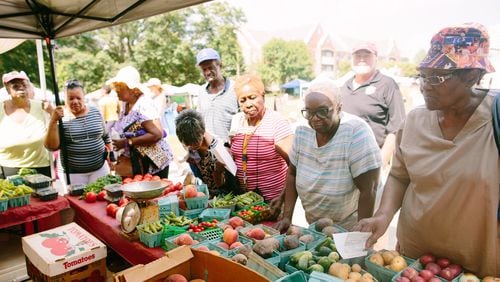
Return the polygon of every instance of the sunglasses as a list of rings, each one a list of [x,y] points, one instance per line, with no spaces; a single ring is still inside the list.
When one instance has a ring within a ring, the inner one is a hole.
[[[448,74],[440,76],[436,75],[427,77],[425,77],[421,74],[418,75],[418,77],[421,83],[424,84],[428,84],[434,86],[442,84],[444,82],[452,77],[453,77],[453,73],[449,73],[451,74]]]
[[[71,89],[76,88],[78,87],[83,88],[83,85],[79,80],[75,79],[70,79],[65,82],[64,87],[67,89]]]
[[[320,108],[315,111],[311,111],[306,109],[303,109],[301,110],[302,116],[306,119],[310,120],[311,119],[315,116],[321,119],[323,119],[327,118],[329,113],[334,110],[332,109],[334,108]]]

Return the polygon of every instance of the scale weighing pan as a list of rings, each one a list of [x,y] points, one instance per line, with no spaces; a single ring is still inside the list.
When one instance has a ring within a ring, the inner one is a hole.
[[[166,182],[159,180],[154,181],[150,181],[134,182],[122,185],[122,190],[125,195],[130,198],[135,199],[149,199],[157,197],[161,195],[163,191],[167,186]]]
[[[124,207],[123,212],[121,218],[121,229],[126,233],[130,233],[134,231],[140,220],[141,216],[140,208],[136,202],[130,202]]]

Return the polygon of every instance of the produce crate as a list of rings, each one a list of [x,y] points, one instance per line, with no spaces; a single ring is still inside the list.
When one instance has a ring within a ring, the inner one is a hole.
[[[214,244],[213,240],[206,240],[208,241],[199,242],[201,243],[192,246],[191,248],[196,249],[201,246],[205,246],[211,251],[216,251],[220,253],[220,255],[221,255],[225,257],[229,257],[228,254],[228,250],[222,248]]]
[[[281,259],[278,251],[273,251],[272,256],[264,260],[271,264],[277,267],[279,267],[279,266]]]
[[[340,232],[334,232],[337,233],[341,233],[348,232],[348,230],[341,226],[336,224],[334,224],[333,227],[335,227]],[[316,226],[316,222],[314,222],[310,224],[308,228],[309,229],[317,232],[321,232],[322,231],[317,231],[315,227]]]
[[[203,221],[212,221],[214,218],[218,221],[223,221],[221,220],[229,219],[231,211],[230,209],[214,208],[209,208],[205,210],[200,214],[199,218]]]
[[[302,271],[296,271],[294,272],[289,274],[275,281],[278,282],[308,282],[309,280],[309,275]]]
[[[366,268],[368,272],[372,274],[378,281],[383,282],[390,282],[392,279],[397,273],[397,272],[378,265],[370,261],[370,258],[375,254],[371,254],[367,256],[366,257],[364,262]],[[403,255],[403,257],[406,261],[408,265],[408,266],[412,265],[415,260],[410,258],[404,257]],[[381,250],[384,251],[386,250]]]
[[[203,208],[203,209],[208,207],[209,192],[208,188],[206,184],[202,184],[200,185],[196,185],[198,193],[199,192],[203,192],[206,196],[190,198],[185,198],[185,202],[188,209],[190,210]],[[184,189],[183,191],[183,195],[185,193]]]
[[[261,228],[266,234],[266,238],[269,237],[271,237],[279,235],[280,233],[279,231],[271,227],[262,224],[258,224],[256,225],[251,225],[247,227],[242,228],[238,230],[240,234],[241,235],[245,236],[255,242],[255,239],[251,238],[246,235],[247,231],[248,231],[254,228]]]
[[[7,210],[8,206],[9,199],[0,199],[0,212],[6,211]]]
[[[160,216],[161,217],[165,216],[171,212],[174,212],[175,215],[179,215],[179,201],[177,197],[178,196],[167,196],[158,199],[159,212]]]
[[[180,247],[174,243],[174,240],[179,236],[183,234],[179,234],[165,239],[165,243],[164,250],[165,248],[168,252],[169,251],[178,247]],[[200,243],[206,241],[206,238],[201,235],[195,233],[189,232],[184,232],[190,235],[193,239],[194,240],[196,240]],[[192,244],[195,245],[197,244]]]
[[[164,226],[162,230],[154,233],[148,233],[143,230],[143,226],[144,227],[150,223],[146,223],[146,224],[139,225],[138,224],[137,229],[139,233],[139,238],[141,242],[145,245],[150,248],[161,246],[162,242],[162,237],[163,231],[165,228]]]
[[[239,236],[238,241],[242,243],[242,244],[250,247],[250,249],[253,245],[253,242],[249,239],[245,237],[241,236]],[[232,257],[233,255],[237,254],[240,247],[233,249],[228,251],[228,255]],[[214,242],[218,243],[223,241],[221,237],[219,240],[215,241]]]
[[[72,184],[68,186],[68,190],[70,195],[73,196],[79,196],[83,195],[84,190],[86,186],[85,184]]]
[[[288,250],[285,249],[284,245],[284,241],[285,235],[278,235],[273,238],[275,238],[279,241],[280,245],[280,246],[279,250],[275,251],[279,254],[280,259],[279,266],[280,269],[285,269],[285,265],[289,260],[290,256],[298,252],[307,250],[306,249],[304,243],[300,242],[298,247],[294,249]]]
[[[275,281],[281,278],[282,277],[286,276],[286,273],[285,273],[276,266],[270,263],[255,253],[253,251],[248,257],[247,267],[253,269],[253,270],[258,272],[267,278],[271,281]]]
[[[163,225],[162,238],[161,236],[162,240],[163,240],[170,237],[181,234],[186,232],[186,230],[185,228],[171,225]]]
[[[310,273],[310,276],[309,281],[314,282],[342,282],[343,280],[339,278],[325,273],[314,271]]]
[[[213,228],[202,231],[197,234],[201,235],[208,240],[211,240],[218,239],[222,238],[223,233],[222,229],[217,227],[218,228]]]
[[[8,206],[9,208],[13,208],[28,205],[30,202],[30,194],[27,195],[26,195],[10,198],[8,200]]]
[[[212,204],[212,200],[209,200],[209,204],[208,202],[209,207],[213,208],[230,209],[231,213],[234,212],[236,205],[236,204],[227,205],[225,206],[213,207]]]
[[[16,186],[23,184],[25,184],[24,178],[22,176],[16,175],[11,175],[6,178],[7,180]]]
[[[46,188],[47,187],[51,185],[52,179],[49,177],[42,174],[35,174],[31,175],[28,175],[24,176],[24,178],[26,185],[34,189]]]
[[[243,194],[239,195],[235,197],[236,205],[236,210],[241,210],[246,209],[251,206],[264,203],[264,198],[260,195],[252,191],[250,191]],[[240,199],[246,199],[244,198],[250,199],[254,199],[253,201],[249,201],[245,203]]]
[[[397,274],[393,276],[390,281],[393,282],[395,282],[400,276],[401,278],[402,272],[405,270],[403,269],[402,271],[395,273]],[[433,276],[439,279],[439,280],[443,282],[447,282],[448,280],[445,279],[436,275]],[[412,265],[408,266],[411,267],[417,270],[418,271],[422,270],[422,268],[419,269],[415,267],[416,266],[412,264]],[[461,274],[451,281],[459,281],[459,279],[462,274]]]
[[[35,194],[41,201],[49,201],[57,199],[58,195],[58,191],[51,187],[48,188],[40,189],[38,189]]]
[[[422,264],[420,262],[418,258],[417,260],[413,260],[413,261],[410,266],[410,264],[408,265],[419,271],[424,269],[424,268]],[[460,277],[464,274],[464,271],[462,270],[463,271],[452,280],[450,281],[454,282],[458,282]],[[438,275],[435,275],[435,276],[443,281],[449,281],[443,278]]]
[[[180,209],[180,215],[184,215],[189,218],[192,219],[197,219],[201,213],[202,213],[205,208],[198,208],[200,209],[196,209],[190,210],[192,209],[184,210]]]
[[[294,226],[300,228],[302,235],[310,235],[313,237],[313,241],[310,242],[305,244],[307,250],[311,249],[318,245],[320,242],[326,238],[326,235],[320,232],[315,231],[314,229],[310,229],[298,226]]]
[[[217,223],[217,226],[221,228],[225,225],[229,225],[229,219],[225,219],[227,220],[219,221],[219,223]],[[243,224],[244,229],[246,227],[252,226],[254,225],[250,223],[244,220],[243,219],[244,226]]]
[[[233,216],[238,216],[247,221],[253,224],[257,224],[257,223],[269,220],[271,215],[270,212],[270,208],[268,204],[264,203],[259,203],[261,204],[256,204],[248,207],[248,208],[234,212],[233,211]],[[263,210],[259,211],[255,210],[255,206],[261,206],[265,207],[265,210]]]

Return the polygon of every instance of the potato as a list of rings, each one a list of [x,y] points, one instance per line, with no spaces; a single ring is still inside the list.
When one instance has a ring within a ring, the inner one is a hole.
[[[392,264],[391,263],[392,261],[395,256],[391,251],[383,251],[382,254],[381,254],[384,261],[384,265]]]
[[[324,228],[328,226],[332,226],[333,224],[333,220],[329,218],[321,218],[316,222],[315,227],[316,231],[321,232]]]
[[[233,261],[243,265],[246,265],[248,260],[246,256],[242,254],[238,254],[234,255],[231,259]]]
[[[286,250],[291,250],[296,248],[299,247],[300,243],[299,239],[297,235],[287,235],[284,239],[284,246]]]
[[[370,258],[369,260],[373,263],[380,266],[384,266],[384,260],[381,254],[379,253],[374,253]]]
[[[408,266],[407,263],[404,258],[400,256],[397,256],[393,258],[390,265],[390,269],[397,272],[401,271],[407,267]]]
[[[347,280],[348,279],[349,271],[350,267],[347,265],[345,264],[335,263],[331,265],[329,269],[329,274],[337,277],[343,280]]]
[[[351,268],[353,272],[360,272],[361,270],[361,266],[358,264],[353,264]]]
[[[348,278],[353,280],[356,281],[361,279],[362,275],[358,272],[350,272],[348,276]]]
[[[302,232],[301,228],[297,226],[290,226],[286,233],[286,235],[298,235],[296,236],[301,237],[303,235]]]

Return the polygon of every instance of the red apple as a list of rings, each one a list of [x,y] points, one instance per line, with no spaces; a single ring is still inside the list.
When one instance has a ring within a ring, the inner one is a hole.
[[[428,282],[441,282],[441,279],[440,279],[436,277],[432,277]]]
[[[430,271],[434,274],[432,275],[436,275],[441,271],[441,267],[437,264],[433,262],[428,263],[425,267],[425,269]]]
[[[450,264],[450,260],[446,258],[439,258],[436,263],[442,268],[445,268],[449,266]]]
[[[434,278],[434,274],[429,270],[425,269],[419,272],[419,276],[423,278],[425,281],[429,281],[433,276]]]
[[[411,282],[425,282],[425,279],[420,276],[416,275],[418,276],[413,277],[411,280]]]
[[[456,264],[451,264],[446,268],[449,268],[453,277],[457,277],[462,271],[462,267],[460,265]]]
[[[410,282],[411,280],[409,278],[400,276],[400,278],[399,276],[396,280],[396,282]]]
[[[408,267],[404,269],[401,275],[406,278],[411,279],[416,276],[418,276],[418,271],[411,267]]]
[[[419,258],[420,264],[421,262],[424,266],[431,262],[435,262],[436,260],[435,256],[431,254],[425,254],[423,255]]]
[[[442,269],[440,273],[439,272],[439,276],[449,281],[453,280],[454,277],[452,272],[450,268],[448,267],[443,269]]]

